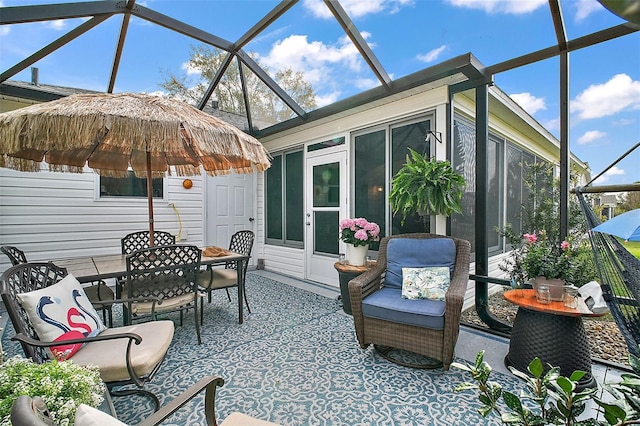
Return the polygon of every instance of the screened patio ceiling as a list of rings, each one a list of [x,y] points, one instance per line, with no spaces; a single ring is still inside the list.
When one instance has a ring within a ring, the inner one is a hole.
[[[600,14],[596,32],[588,32],[573,19],[579,12],[574,1],[547,0],[517,1],[512,4],[540,6],[536,21],[527,19],[527,15],[514,14],[513,26],[495,25],[491,13],[463,15],[453,7],[457,0],[427,2],[429,14],[402,15],[393,11],[374,17],[362,12],[363,8],[402,8],[413,1],[389,0],[218,1],[161,1],[111,0],[48,4],[37,1],[21,1],[12,6],[8,0],[0,10],[0,23],[7,29],[27,31],[46,24],[69,27],[67,32],[39,40],[41,48],[29,52],[3,34],[2,51],[11,52],[20,49],[23,59],[8,64],[5,53],[0,61],[0,95],[24,96],[28,88],[12,81],[30,81],[30,67],[40,68],[40,83],[108,92],[155,92],[162,80],[182,69],[194,45],[220,49],[222,53],[219,65],[208,76],[200,75],[200,92],[187,100],[202,109],[211,107],[221,80],[231,77],[244,93],[236,112],[244,117],[246,129],[258,135],[265,135],[444,78],[450,83],[464,82],[468,88],[495,82],[501,87],[500,77],[518,78],[518,69],[556,58],[557,66],[556,80],[543,82],[558,88],[558,105],[563,103],[563,74],[570,75],[557,58],[572,51],[579,55],[594,55],[590,47],[609,41],[611,50],[616,48],[615,40],[629,36],[638,38],[638,1],[617,1],[617,7],[629,5],[628,9]],[[315,102],[300,103],[292,89],[278,84],[277,67],[264,52],[264,41],[285,50],[307,49],[315,43],[311,34],[315,30],[341,41],[332,47],[343,56],[328,68],[306,56],[300,69],[315,93]],[[275,106],[285,113],[265,115],[249,92],[270,91]],[[63,67],[69,55],[86,56],[88,61],[65,69],[65,78],[51,78],[48,71],[52,67]],[[437,64],[430,66],[420,54],[437,50],[444,38],[448,41],[447,52]],[[357,83],[338,89],[329,83],[357,74]],[[376,24],[372,19],[385,19],[386,30],[372,35],[366,30]],[[176,63],[160,60],[168,56],[165,49],[182,49]],[[144,57],[128,48],[133,39],[144,44]],[[468,20],[483,17],[485,21],[470,34]],[[410,55],[402,64],[391,54],[400,48]],[[304,28],[309,30],[301,44],[286,44],[281,40],[299,40]],[[131,72],[143,77],[142,85],[126,78]],[[571,73],[590,72],[579,64]],[[483,7],[497,2],[486,0]],[[233,20],[233,26],[223,24]]]

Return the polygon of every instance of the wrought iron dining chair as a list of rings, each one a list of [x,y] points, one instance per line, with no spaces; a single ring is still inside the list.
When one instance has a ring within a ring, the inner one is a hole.
[[[191,401],[205,389],[204,402],[204,418],[202,424],[209,426],[217,426],[215,410],[216,389],[224,385],[224,381],[221,377],[213,376],[208,376],[197,382],[149,417],[143,420],[138,426],[153,426],[161,424],[168,418],[187,403]],[[32,397],[21,394],[12,405],[10,419],[13,426],[56,426],[48,411],[45,402],[39,397]],[[76,411],[74,426],[84,426],[101,424],[127,426],[107,414],[85,405],[80,405]],[[238,412],[232,412],[219,426],[279,426],[275,423],[260,420]]]
[[[126,257],[127,276],[124,293],[129,299],[142,298],[153,298],[159,300],[158,304],[151,302],[130,302],[126,304],[125,314],[127,323],[140,320],[156,320],[159,313],[180,312],[180,325],[183,325],[183,313],[193,308],[198,343],[201,344],[200,325],[198,320],[197,303],[199,292],[196,277],[200,267],[201,251],[197,246],[189,245],[167,245],[152,247],[135,251]]]
[[[149,248],[149,230],[145,231],[139,231],[130,233],[121,239],[121,254],[127,255],[139,250]],[[173,234],[163,231],[154,231],[154,246],[174,245],[176,244],[175,237]]]
[[[13,266],[23,263],[27,263],[27,259],[25,253],[21,250],[16,247],[12,246],[2,246],[0,249],[9,259]]]
[[[157,411],[159,404],[158,398],[144,387],[153,377],[162,364],[173,338],[174,326],[172,321],[159,321],[120,327],[98,329],[97,334],[92,337],[79,337],[83,334],[70,328],[73,324],[67,319],[66,325],[62,319],[51,318],[46,312],[45,306],[55,297],[38,295],[35,299],[37,307],[32,309],[29,304],[24,301],[26,297],[46,290],[44,294],[56,294],[56,289],[61,287],[63,279],[70,282],[76,279],[67,274],[67,270],[49,263],[24,263],[11,267],[0,276],[0,294],[16,333],[12,340],[20,342],[25,356],[38,363],[46,362],[56,354],[51,348],[65,346],[83,345],[70,357],[76,364],[83,365],[93,364],[99,367],[101,377],[112,395],[117,396],[139,393],[149,396],[153,400]],[[70,333],[48,340],[39,337],[45,333],[42,328],[43,322],[59,328]],[[82,308],[74,291],[74,302],[61,307],[60,311],[75,315],[80,319]],[[40,325],[34,322],[36,318],[40,318]],[[115,300],[104,304],[120,303]],[[79,290],[80,285],[75,281]]]
[[[111,302],[114,298],[114,291],[108,286],[104,280],[94,280],[84,287],[84,291],[96,310],[101,311],[103,316],[103,322],[108,323],[111,328],[113,325],[113,319],[112,304],[100,303],[103,302]],[[25,253],[16,247],[12,246],[2,246],[0,249],[10,260],[13,266],[28,262]]]
[[[198,284],[208,292],[208,302],[211,303],[211,294],[213,290],[224,289],[226,290],[229,301],[231,301],[231,297],[229,292],[229,288],[238,287],[237,262],[225,262],[224,269],[220,268],[215,269],[212,265],[208,265],[205,270],[200,271],[198,278]],[[236,232],[232,235],[229,246],[230,251],[250,257],[255,237],[255,234],[249,230],[244,230]],[[242,263],[241,279],[243,284],[244,283],[248,266],[248,260]],[[247,299],[246,289],[244,292],[244,301],[249,313],[252,313]],[[201,305],[201,323],[203,319],[202,314],[203,310]]]

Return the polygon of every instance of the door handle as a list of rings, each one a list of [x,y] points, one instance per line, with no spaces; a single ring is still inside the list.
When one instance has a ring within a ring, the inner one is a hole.
[[[252,222],[256,219],[252,217],[249,217],[249,221]]]
[[[306,225],[309,226],[312,224],[310,222],[306,222]]]

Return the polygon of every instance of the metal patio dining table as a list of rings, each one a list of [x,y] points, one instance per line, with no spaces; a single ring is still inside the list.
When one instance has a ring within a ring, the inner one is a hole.
[[[112,278],[122,277],[127,275],[126,261],[126,255],[118,254],[111,255],[101,255],[82,257],[58,259],[52,261],[55,265],[66,268],[68,272],[74,276],[79,282],[83,283]],[[235,262],[237,266],[237,279],[240,284],[238,287],[238,323],[243,324],[243,300],[245,288],[245,283],[243,278],[244,262],[248,262],[249,257],[238,253],[233,253],[229,255],[214,257],[201,256],[201,265],[224,265],[229,262]]]

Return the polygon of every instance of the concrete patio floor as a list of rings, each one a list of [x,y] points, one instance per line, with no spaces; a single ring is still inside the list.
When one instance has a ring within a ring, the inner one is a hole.
[[[481,350],[485,351],[484,360],[489,363],[494,371],[509,374],[511,373],[504,364],[504,359],[509,349],[509,338],[495,335],[473,327],[462,325],[455,351],[455,356],[470,363],[474,363],[477,353]],[[312,282],[300,280],[269,271],[255,270],[251,273],[260,275],[309,291],[331,298],[339,298],[340,294],[339,289]],[[607,399],[608,394],[602,389],[602,384],[620,381],[620,375],[626,371],[613,365],[601,363],[596,360],[592,360],[592,373],[598,383],[599,391],[598,395]],[[602,413],[598,413],[596,404],[592,403],[581,418],[586,419],[590,418],[603,419]]]

